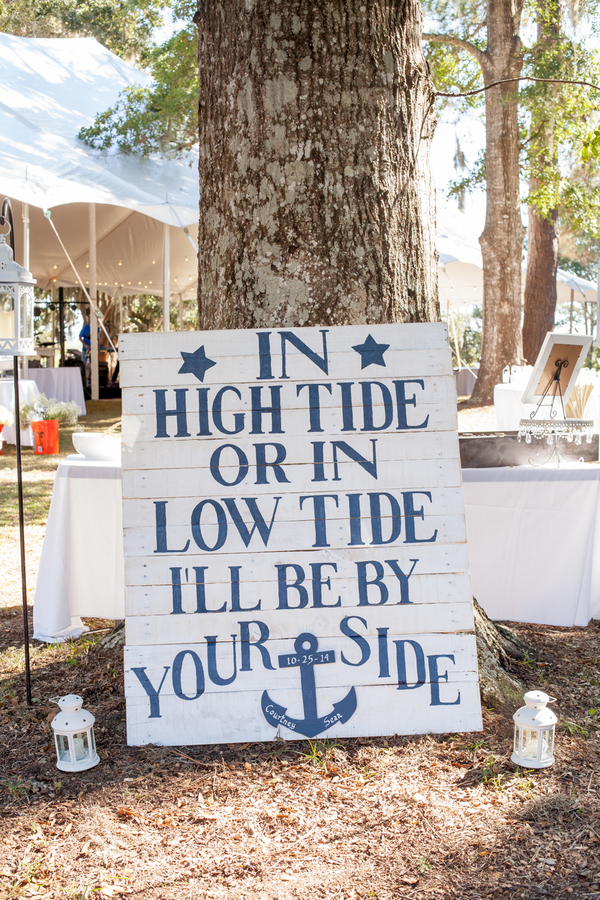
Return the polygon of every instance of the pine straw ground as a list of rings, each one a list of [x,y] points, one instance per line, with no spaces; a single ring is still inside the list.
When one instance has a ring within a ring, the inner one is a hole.
[[[600,705],[600,623],[579,629],[518,625],[515,630],[532,646],[531,658],[520,664],[519,673],[529,687],[541,687],[558,697],[559,724],[554,768],[535,772],[517,772],[509,760],[512,729],[510,718],[486,709],[483,733],[372,739],[168,748],[127,748],[125,738],[121,648],[110,649],[97,633],[68,644],[32,647],[34,709],[24,706],[22,637],[18,609],[0,610],[0,774],[2,815],[0,823],[0,897],[65,898],[257,898],[264,900],[451,898],[513,898],[600,896],[600,823],[597,709]],[[101,764],[87,772],[71,776],[56,771],[49,722],[55,711],[48,698],[69,691],[83,691],[87,706],[96,716]]]

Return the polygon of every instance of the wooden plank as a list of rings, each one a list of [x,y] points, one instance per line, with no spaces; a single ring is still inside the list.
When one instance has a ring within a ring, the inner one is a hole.
[[[318,634],[320,640],[339,634],[339,627],[342,617],[352,617],[347,621],[363,636],[376,636],[378,628],[390,628],[390,623],[408,633],[419,634],[430,632],[434,620],[436,630],[442,633],[473,630],[472,604],[469,599],[441,604],[402,604],[401,609],[385,606],[360,607],[355,605],[329,609],[311,609],[310,626],[312,633]],[[217,635],[218,640],[230,643],[230,634],[239,633],[239,623],[242,618],[260,617],[261,611],[247,612],[244,617],[239,611],[222,613],[161,615],[150,616],[132,615],[126,619],[127,645],[131,646],[199,643],[208,635]],[[270,639],[280,639],[299,634],[307,627],[307,616],[303,609],[290,609],[269,614]],[[224,667],[231,659],[230,648],[222,657]],[[343,594],[336,584],[332,597]]]
[[[281,331],[293,332],[318,354],[323,354],[322,332],[326,330],[326,342],[329,355],[347,351],[354,345],[362,344],[370,335],[378,342],[393,344],[395,350],[422,349],[444,349],[448,347],[448,332],[446,323],[426,323],[406,324],[394,324],[345,326],[341,328],[311,327],[307,328],[227,330],[160,333],[121,333],[119,340],[119,354],[123,363],[141,359],[180,359],[181,351],[193,352],[203,343],[211,342],[218,357],[251,356],[255,358],[259,352],[257,333],[271,333],[270,348],[273,360],[273,371],[281,372]],[[289,368],[299,352],[288,343],[286,347]],[[290,371],[293,378],[297,376]]]
[[[301,568],[283,570],[283,577],[288,576],[290,586],[300,577],[307,592],[308,606],[315,610],[315,585],[311,577],[318,572],[329,579],[329,586],[322,588],[325,604],[335,603],[340,596],[344,608],[358,608],[362,590],[371,606],[384,602],[391,606],[401,602],[411,604],[442,604],[466,601],[471,604],[470,579],[466,572],[447,575],[418,575],[419,559],[410,561],[402,567],[396,560],[399,569],[407,576],[407,581],[395,575],[389,562],[382,561],[377,568],[373,560],[369,560],[359,569],[355,568],[347,577],[340,576],[331,566],[322,565],[321,569]],[[275,567],[267,581],[268,572],[260,572],[264,581],[247,580],[244,566],[238,564],[232,571],[212,562],[210,566],[202,566],[203,589],[201,593],[206,610],[225,609],[225,616],[234,606],[245,613],[257,609],[265,614],[278,608],[287,600],[292,607],[302,602],[298,590],[290,588],[282,601]],[[172,615],[175,609],[182,609],[185,614],[196,614],[199,606],[194,567],[180,565],[165,569],[160,578],[169,580],[166,584],[137,585],[127,586],[126,612],[129,617],[144,616]],[[375,584],[359,584],[359,574],[364,581],[372,582],[383,572],[383,578]],[[206,559],[195,559],[195,564],[206,563]],[[214,581],[221,576],[223,581]]]
[[[317,696],[325,686],[347,690],[358,683],[398,687],[399,682],[430,684],[437,672],[445,684],[478,680],[476,642],[473,634],[399,633],[389,628],[382,639],[378,633],[370,634],[355,616],[346,623],[356,637],[321,635],[311,622],[310,650],[299,652],[298,641],[305,633],[282,639],[244,641],[244,628],[237,624],[237,640],[192,643],[125,646],[124,673],[127,697],[146,697],[150,714],[150,697],[158,691],[158,700],[181,693],[189,697],[197,694],[200,686],[203,692],[197,699],[197,712],[201,714],[202,697],[209,693],[227,694],[240,692],[294,690],[301,686],[300,661],[311,657],[316,661],[311,665]],[[430,657],[440,658],[440,664],[427,662]],[[182,709],[191,708],[182,698]]]
[[[432,489],[423,494],[412,493],[415,511],[423,507],[426,518],[432,514],[439,515],[464,515],[464,508],[462,487]],[[155,525],[156,513],[155,501],[143,499],[126,499],[123,503],[123,521],[126,527]],[[289,521],[293,522],[303,519],[313,521],[312,501],[309,506],[299,501],[302,494],[292,493],[282,493],[277,506],[276,522]],[[196,504],[204,498],[191,496],[183,498],[174,498],[168,502],[168,524],[180,524],[189,523],[191,512]],[[343,493],[338,500],[338,506],[333,502],[327,505],[327,519],[349,519],[349,500]],[[242,498],[244,492],[240,491],[235,499],[235,504],[243,521],[251,525],[254,520],[248,505]],[[360,494],[358,505],[364,518],[368,518],[370,514],[369,494]],[[400,516],[406,517],[407,513],[401,490],[397,489],[388,492],[397,500]],[[264,504],[256,502],[259,509],[264,509],[264,515],[270,519],[274,504],[271,497],[265,497]],[[389,503],[381,502],[381,516],[387,518],[392,514]]]
[[[448,348],[430,350],[408,349],[398,351],[390,349],[387,354],[385,368],[377,367],[366,373],[361,368],[360,356],[351,351],[333,355],[326,373],[304,356],[296,355],[293,367],[293,379],[298,382],[322,382],[334,376],[336,380],[378,380],[381,375],[392,373],[393,377],[399,379],[422,378],[426,376],[452,375],[452,357]],[[138,386],[162,388],[166,386],[196,388],[199,383],[197,378],[186,370],[180,373],[181,360],[161,358],[133,360],[124,363],[120,371],[120,385],[126,389],[134,389]],[[218,363],[205,371],[202,382],[205,386],[231,384],[258,383],[258,356],[221,357],[218,362],[212,348],[217,346],[206,341],[206,357]],[[267,385],[277,383],[269,380],[260,383]]]
[[[284,477],[292,484],[292,469],[308,473],[308,481],[323,480],[335,480],[337,466],[346,473],[349,467],[361,466],[370,476],[374,485],[377,481],[380,464],[445,459],[460,460],[458,437],[455,432],[421,433],[412,435],[381,433],[375,436],[359,435],[326,440],[320,435],[262,436],[222,439],[218,442],[201,439],[149,441],[140,440],[129,446],[125,443],[122,450],[122,465],[124,470],[168,468],[208,470],[206,477],[215,481],[215,493],[223,482],[254,483],[262,479],[271,484],[286,484]],[[288,486],[283,490],[294,490]]]
[[[141,746],[149,744],[176,746],[256,741],[263,742],[277,738],[295,741],[305,739],[303,735],[284,726],[274,729],[261,715],[261,690],[254,693],[229,694],[227,702],[227,731],[223,726],[224,709],[222,694],[204,695],[201,714],[181,707],[186,702],[174,697],[167,698],[161,709],[161,718],[148,719],[146,698],[132,698],[127,700],[127,741],[130,746]],[[415,690],[384,690],[378,685],[356,687],[359,709],[368,709],[368,715],[354,716],[345,723],[335,723],[321,733],[320,737],[337,738],[405,734],[474,732],[482,729],[478,682],[465,682],[441,687],[442,697],[447,691],[449,699],[456,698],[460,691],[460,705],[431,706],[430,688],[424,686]],[[319,695],[319,710],[330,711],[341,698],[337,688],[323,688]],[[271,698],[292,710],[301,709],[300,698],[288,691]],[[187,702],[186,707],[196,706],[195,702]]]
[[[385,560],[396,559],[400,568],[407,572],[412,568],[411,559],[418,558],[415,574],[438,576],[442,579],[468,571],[467,547],[465,543],[456,545],[446,545],[422,544],[417,547],[405,545],[395,547],[393,553],[386,547],[373,546],[365,547],[325,548],[306,552],[298,551],[293,554],[293,563],[308,571],[312,563],[334,563],[337,567],[337,576],[341,578],[356,578],[357,563],[366,560],[379,562],[388,572],[385,582],[394,583]],[[209,556],[198,552],[184,557],[172,553],[140,557],[125,557],[125,585],[144,587],[170,585],[172,581],[171,567],[189,566],[190,579],[194,580],[192,566],[206,566],[205,584],[224,584],[230,580],[230,567],[241,566],[240,577],[244,584],[252,582],[262,582],[276,578],[276,567],[291,562],[290,555],[285,552],[263,551],[259,554],[246,556],[241,562],[237,554],[214,554]]]
[[[323,430],[341,427],[342,409],[352,409],[353,426],[359,431],[365,427],[363,405],[372,406],[374,422],[379,423],[384,420],[383,409],[385,403],[391,401],[395,414],[392,429],[397,430],[398,400],[394,375],[382,374],[372,378],[359,378],[345,386],[334,379],[326,379],[317,390],[317,397],[312,399],[311,388],[299,388],[298,382],[278,382],[274,400],[281,402],[282,413],[291,414],[295,411],[304,411],[304,433],[312,426],[308,413],[311,406],[318,407]],[[235,413],[250,413],[254,405],[269,406],[272,395],[265,384],[258,395],[249,389],[257,387],[256,382],[206,386],[196,381],[180,396],[191,422],[198,419],[199,408],[206,409],[211,430],[218,432],[219,427],[215,422],[215,414],[221,409],[225,428],[234,428],[232,418]],[[456,401],[456,379],[452,373],[444,376],[422,376],[404,387],[407,403],[406,414],[410,425],[416,425],[425,419],[428,411],[420,415],[422,408],[450,404],[449,412],[457,412],[451,408]],[[157,388],[126,388],[123,392],[122,413],[126,421],[130,416],[149,416],[154,423],[157,407],[157,391],[166,391],[158,396],[164,400],[166,410],[177,409],[177,395],[174,388],[167,384]],[[361,386],[376,382],[371,388]],[[229,388],[234,386],[238,393]]]
[[[378,466],[377,486],[381,490],[428,490],[447,487],[460,487],[462,483],[460,460],[455,459],[385,462]],[[193,496],[207,496],[209,483],[201,470],[188,469],[183,472],[170,468],[123,471],[122,480],[123,499],[143,498],[158,499]],[[354,462],[347,463],[339,462],[339,473],[341,481],[329,483],[338,491],[356,491],[373,490],[373,477]],[[311,481],[312,467],[297,466],[301,473],[288,476],[296,492],[306,485],[306,493],[315,493],[315,483]],[[274,495],[273,484],[252,484],[252,495],[258,496],[264,494]],[[219,485],[218,497],[239,496],[240,486]]]

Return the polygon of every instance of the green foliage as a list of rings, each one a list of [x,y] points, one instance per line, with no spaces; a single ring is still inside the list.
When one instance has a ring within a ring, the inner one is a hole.
[[[0,6],[0,31],[20,36],[43,37],[55,37],[92,36],[116,54],[124,58],[135,57],[142,61],[152,45],[152,32],[162,23],[162,12],[168,5],[168,0],[6,0]]]
[[[448,323],[449,341],[452,353],[453,366],[457,367],[459,363],[456,345],[458,343],[458,352],[461,364],[467,366],[479,362],[481,354],[482,320],[482,309],[476,306],[471,314],[451,312],[449,319],[444,310],[441,317]]]
[[[126,308],[125,319],[126,328],[128,332],[150,332],[162,329],[163,313],[163,296],[151,295],[135,295],[124,299],[124,304]],[[194,330],[198,328],[198,315],[197,304],[195,299],[185,300],[183,306],[183,330]],[[174,330],[179,330],[179,313],[177,304],[172,303],[170,307],[170,327]]]
[[[151,51],[148,59],[153,80],[152,87],[133,85],[121,93],[115,106],[98,115],[92,125],[79,131],[79,138],[92,147],[103,150],[116,149],[125,153],[135,153],[145,156],[157,153],[166,156],[175,156],[192,147],[197,141],[198,76],[195,26],[190,22],[162,45]]]
[[[51,420],[58,420],[60,426],[73,427],[76,423],[81,410],[73,401],[65,402],[47,398],[45,394],[41,393],[34,396],[28,401],[20,404],[20,420],[22,429],[27,428],[32,421]]]

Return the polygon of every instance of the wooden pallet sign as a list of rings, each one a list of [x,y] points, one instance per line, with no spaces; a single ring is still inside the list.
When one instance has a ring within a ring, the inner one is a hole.
[[[185,745],[226,742],[480,730],[481,717],[456,418],[456,391],[445,325],[441,323],[243,331],[125,334],[120,337],[121,384],[123,389],[123,509],[126,594],[125,685],[129,744]]]

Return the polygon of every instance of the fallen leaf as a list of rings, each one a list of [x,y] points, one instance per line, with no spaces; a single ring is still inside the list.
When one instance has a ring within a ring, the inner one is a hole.
[[[118,815],[123,818],[128,818],[134,816],[134,811],[129,807],[120,807],[118,810]]]
[[[71,832],[73,825],[72,827],[72,823],[68,823],[65,828],[63,832],[63,835],[66,836]]]
[[[89,841],[85,843],[84,843],[80,850],[79,855],[82,856],[86,856],[89,852],[90,847],[90,843]]]
[[[419,882],[419,878],[415,877],[407,876],[401,879],[402,883],[403,883],[410,886],[414,886],[418,884]]]

